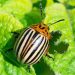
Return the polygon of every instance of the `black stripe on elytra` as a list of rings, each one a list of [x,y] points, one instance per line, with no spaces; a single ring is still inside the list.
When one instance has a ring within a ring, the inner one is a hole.
[[[36,30],[31,40],[34,40],[39,33],[39,32],[37,32]],[[23,54],[25,53],[25,50]],[[39,37],[37,38],[38,39]],[[35,41],[34,42],[35,42]],[[25,48],[25,47],[24,47]],[[24,49],[23,50],[24,50]]]
[[[37,63],[41,58],[44,53],[46,51],[46,49],[48,47],[47,44],[44,50],[41,53],[38,58],[33,63]],[[39,58],[40,58],[40,59]],[[39,60],[38,60],[39,59]]]
[[[35,37],[39,34],[41,34],[37,31],[35,31],[35,33],[32,38],[35,39]]]
[[[42,53],[44,51],[43,47],[45,48],[46,46],[44,47],[44,45],[46,45],[47,43],[45,38],[45,41],[39,52],[37,54],[29,63],[33,62],[36,58],[38,56],[42,49]],[[41,54],[43,54],[41,53]]]
[[[18,51],[16,50],[17,44],[19,41],[21,37],[27,29],[24,29],[19,36],[15,43],[14,50]]]
[[[44,38],[43,36],[42,38],[38,45],[33,51],[30,55],[26,60],[25,62],[27,62],[34,54],[41,44]],[[35,44],[34,43],[34,45],[35,45]]]
[[[26,42],[24,46],[20,55],[21,60],[22,58],[22,57],[24,54],[26,50],[24,50],[27,43],[33,33],[32,31],[26,40],[25,38]]]
[[[39,36],[32,44],[28,49],[26,53],[24,52],[22,56],[21,55],[21,59],[25,57],[28,52],[34,44],[36,41],[37,40],[41,37]],[[36,37],[35,36],[35,38],[36,38]],[[24,53],[25,53],[25,54],[24,55]]]
[[[28,50],[25,50],[23,49],[24,51],[21,53],[21,60],[24,57],[24,55],[26,55],[27,52],[28,52]],[[36,30],[31,40],[34,40],[39,33]],[[30,48],[32,47],[32,44]],[[27,51],[26,53],[25,51]],[[25,48],[25,45],[24,48]],[[37,39],[38,39],[39,37]],[[24,54],[25,53],[25,54]]]
[[[30,28],[25,34],[20,43],[19,44],[18,48],[17,49],[17,54],[18,56],[18,52],[20,48],[20,47],[24,40],[26,36],[31,30]]]
[[[38,55],[40,56],[33,62],[34,63],[39,61],[37,61],[40,57],[41,55],[42,57],[42,55],[44,51],[47,47],[48,43],[48,41],[47,41],[45,46],[43,50],[42,50],[40,55],[39,54],[40,53],[40,51],[37,55],[38,57]]]

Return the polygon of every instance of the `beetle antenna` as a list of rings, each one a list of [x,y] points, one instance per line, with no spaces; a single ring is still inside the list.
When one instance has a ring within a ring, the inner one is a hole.
[[[42,5],[42,0],[40,0],[40,6],[39,4],[40,10],[40,15],[42,20],[42,14],[43,16],[42,12],[42,8],[43,10]]]
[[[52,25],[65,20],[66,19],[61,19],[53,23],[49,23],[49,25]]]

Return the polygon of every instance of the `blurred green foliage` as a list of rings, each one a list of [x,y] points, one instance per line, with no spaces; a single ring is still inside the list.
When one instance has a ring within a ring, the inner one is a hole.
[[[39,0],[0,0],[0,75],[75,75],[75,41],[75,0],[42,0],[43,9],[43,19],[41,19],[40,12],[39,4],[40,4]],[[51,26],[49,25],[50,31],[52,35],[52,39],[50,41],[50,45],[49,52],[53,57],[54,55],[54,59],[50,58],[46,57],[48,56],[43,56],[43,58],[36,64],[32,66],[31,65],[30,72],[26,64],[24,65],[22,65],[18,62],[17,61],[14,55],[14,53],[13,49],[12,49],[7,52],[8,49],[12,48],[16,39],[13,33],[12,32],[20,30],[26,27],[28,27],[32,25],[32,24],[36,24],[41,22],[43,20],[46,25],[47,23],[47,25],[56,21],[61,19],[65,19],[65,21],[57,23]]]

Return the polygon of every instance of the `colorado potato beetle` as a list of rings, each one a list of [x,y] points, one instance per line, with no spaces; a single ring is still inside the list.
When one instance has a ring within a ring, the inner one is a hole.
[[[48,53],[49,43],[50,38],[51,40],[51,34],[49,32],[49,28],[46,24],[42,23],[40,23],[35,25],[34,25],[23,31],[17,40],[15,44],[14,50],[16,50],[16,53],[17,59],[23,63],[26,63],[30,65],[33,64],[37,63],[41,58],[43,55]],[[65,19],[61,19],[61,20],[55,22],[52,24],[59,22],[59,21],[63,21]]]
[[[49,29],[48,25],[47,25],[43,23],[38,23],[40,24],[36,24],[23,31],[19,37],[18,38],[15,44],[14,49],[15,51],[16,49],[16,53],[17,59],[23,63],[26,63],[30,65],[33,64],[37,63],[45,53],[47,56],[49,45],[49,41],[51,38],[51,34],[49,33]],[[42,0],[40,0],[40,7],[41,19],[42,17]],[[51,24],[54,24],[58,22],[62,21],[65,19],[60,19],[62,20],[59,20]]]

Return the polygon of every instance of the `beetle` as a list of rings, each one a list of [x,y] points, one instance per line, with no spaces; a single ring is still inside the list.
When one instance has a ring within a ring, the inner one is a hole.
[[[38,23],[40,24],[36,24],[28,28],[21,33],[17,40],[15,44],[14,49],[16,51],[16,55],[19,62],[20,60],[22,63],[26,63],[30,65],[37,63],[45,53],[46,56],[48,54],[49,42],[50,38],[51,40],[51,34],[49,33],[49,29],[48,25],[47,25],[43,23]],[[62,20],[59,20],[51,24],[54,24],[58,22],[62,21],[65,19],[60,19]]]

